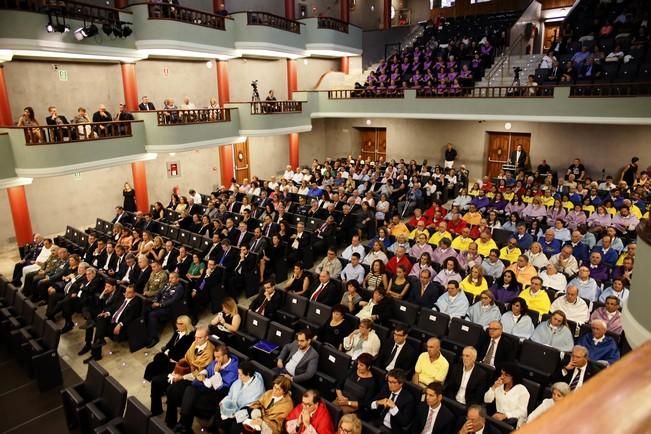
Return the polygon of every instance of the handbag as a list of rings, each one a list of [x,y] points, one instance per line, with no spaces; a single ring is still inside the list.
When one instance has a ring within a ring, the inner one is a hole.
[[[177,362],[175,367],[174,370],[174,374],[180,375],[182,376],[191,373],[191,367],[188,362],[184,359],[181,359],[181,360]]]

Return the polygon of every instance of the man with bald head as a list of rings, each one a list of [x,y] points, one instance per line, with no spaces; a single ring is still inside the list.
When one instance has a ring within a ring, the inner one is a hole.
[[[550,311],[562,310],[566,315],[567,319],[575,322],[578,324],[582,324],[587,322],[590,314],[590,310],[587,304],[583,299],[579,297],[579,289],[575,286],[571,285],[566,288],[564,297],[563,295],[555,299],[551,306]]]
[[[463,349],[462,354],[461,361],[453,365],[445,381],[444,395],[461,403],[467,405],[483,403],[483,397],[487,388],[488,380],[487,375],[485,370],[476,367],[477,355],[477,351],[473,346],[468,346]]]
[[[341,294],[339,286],[335,282],[330,279],[330,273],[326,270],[322,270],[319,274],[319,278],[312,291],[309,297],[309,301],[313,301],[328,305],[329,306],[333,306],[341,301]]]
[[[97,111],[93,114],[92,123],[111,122],[113,119],[112,115],[106,110],[106,106],[104,104],[100,104]],[[93,126],[95,133],[100,136],[104,136],[111,135],[112,132],[111,125],[102,124]]]
[[[415,384],[425,387],[433,381],[445,382],[449,368],[449,363],[445,357],[441,354],[441,344],[439,338],[429,338],[426,345],[427,351],[420,354],[417,360],[412,381]]]

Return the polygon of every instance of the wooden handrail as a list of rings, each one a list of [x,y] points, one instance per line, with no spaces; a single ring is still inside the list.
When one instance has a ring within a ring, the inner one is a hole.
[[[132,128],[131,123],[140,121],[113,121],[109,122],[95,122],[40,126],[18,127],[9,127],[12,129],[23,129],[25,140],[25,144],[29,146],[36,145],[42,145],[57,144],[71,142],[79,142],[127,137],[132,137]]]
[[[182,6],[160,3],[148,3],[148,7],[149,19],[164,20],[169,20],[183,22],[189,24],[202,26],[224,31],[226,17],[203,11]]]
[[[651,407],[648,402],[651,395],[651,371],[649,367],[651,359],[651,340],[626,355],[620,360],[602,371],[540,417],[519,429],[517,434],[560,433],[585,434],[603,433],[620,434],[648,434],[651,421]]]
[[[247,25],[259,25],[266,26],[290,32],[300,34],[301,32],[300,26],[305,24],[297,21],[273,14],[265,12],[253,11],[247,11]]]
[[[302,101],[250,101],[251,114],[255,115],[266,114],[299,113],[302,112]]]
[[[181,109],[159,110],[153,111],[156,113],[158,126],[166,126],[209,123],[224,122],[231,122],[231,109],[225,108],[206,108],[204,109]]]

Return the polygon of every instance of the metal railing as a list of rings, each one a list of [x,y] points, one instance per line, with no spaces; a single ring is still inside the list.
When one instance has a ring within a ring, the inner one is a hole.
[[[524,38],[524,35],[519,35],[514,42],[510,44],[508,48],[499,59],[497,63],[495,63],[489,72],[485,77],[487,83],[490,87],[491,80],[494,80],[498,72],[500,73],[500,79],[504,79],[504,71],[510,70],[511,66],[511,57],[516,48],[519,47],[521,51]]]
[[[651,96],[651,83],[647,82],[639,83],[621,82],[623,83],[583,84],[576,84],[571,86],[570,91],[570,97],[624,97],[647,96]]]
[[[510,98],[514,97],[525,98],[553,98],[554,94],[554,86],[495,86],[491,87],[474,87],[446,88],[445,91],[438,91],[433,87],[430,92],[421,89],[417,91],[417,98]]]
[[[170,110],[156,110],[158,126],[183,125],[190,124],[212,123],[221,122],[230,122],[231,118],[230,109],[220,108],[208,108],[204,109],[196,109],[182,110],[178,109]]]
[[[131,12],[103,6],[99,6],[70,0],[60,1],[26,0],[0,0],[0,9],[7,9],[36,12],[41,13],[53,13],[68,18],[83,20],[90,20],[98,22],[119,22],[119,13],[131,14]]]
[[[320,29],[328,29],[338,31],[344,33],[348,33],[349,24],[346,22],[335,18],[329,17],[318,17],[317,26]]]
[[[344,99],[367,98],[371,99],[386,98],[404,98],[404,94],[403,89],[385,89],[381,91],[375,91],[367,89],[350,89],[346,90],[328,90],[328,99]]]
[[[298,113],[302,112],[302,101],[251,101],[251,114],[255,115],[264,114],[294,113]]]
[[[207,27],[219,30],[225,30],[225,23],[226,17],[182,6],[160,3],[148,3],[149,19],[156,19],[177,21],[195,25]]]
[[[23,130],[25,139],[27,145],[56,144],[59,143],[78,142],[126,137],[132,137],[132,121],[114,121],[110,122],[97,122],[78,124],[64,124],[51,126],[25,127],[16,127]]]
[[[284,17],[264,12],[247,12],[247,25],[258,25],[271,27],[290,32],[300,34],[300,25],[302,24],[297,21],[291,20]]]

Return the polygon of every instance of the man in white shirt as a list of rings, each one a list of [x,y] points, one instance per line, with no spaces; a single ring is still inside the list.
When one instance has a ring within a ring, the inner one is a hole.
[[[185,96],[180,108],[183,109],[189,110],[196,109],[196,105],[195,104],[191,102],[190,98],[187,96]]]
[[[195,204],[201,205],[202,203],[202,198],[200,194],[193,189],[190,189],[189,191],[189,195],[191,196]]]
[[[283,174],[283,178],[289,181],[290,180],[292,179],[294,175],[294,171],[292,169],[291,165],[287,165],[286,168],[285,172]]]
[[[47,260],[54,251],[56,251],[57,247],[50,238],[46,238],[43,242],[43,246],[41,250],[34,263],[30,265],[27,265],[22,268],[22,273],[21,282],[24,282],[25,277],[28,273],[38,271],[41,267]]]
[[[446,378],[444,392],[446,396],[466,405],[483,403],[483,395],[486,390],[488,381],[486,371],[476,367],[477,351],[473,346],[468,346],[463,349],[461,363],[457,363],[451,368],[450,372]]]
[[[353,253],[358,253],[360,257],[364,257],[365,253],[364,246],[361,244],[359,235],[353,235],[351,240],[351,244],[342,252],[341,257],[345,259],[350,261]]]
[[[363,283],[365,275],[365,271],[364,267],[360,263],[360,253],[354,252],[350,259],[350,263],[345,266],[341,273],[341,278],[344,283],[351,280],[357,280],[361,284]]]
[[[575,322],[578,324],[582,324],[587,322],[589,318],[590,312],[588,305],[583,299],[578,296],[579,292],[578,288],[574,286],[568,286],[565,291],[565,295],[555,299],[551,306],[551,311],[562,310],[566,315],[567,319]]]
[[[562,291],[566,288],[567,284],[567,280],[564,274],[558,272],[555,265],[549,263],[546,268],[539,273],[540,278],[543,280],[543,287],[551,288],[557,291]]]
[[[456,418],[449,409],[442,405],[443,397],[443,384],[436,381],[427,385],[424,391],[425,398],[424,402],[419,403],[415,421],[412,432],[418,434],[451,434],[455,432],[456,424]]]

